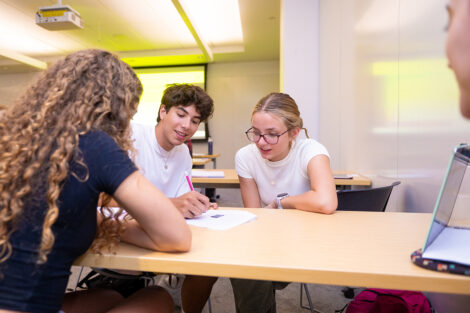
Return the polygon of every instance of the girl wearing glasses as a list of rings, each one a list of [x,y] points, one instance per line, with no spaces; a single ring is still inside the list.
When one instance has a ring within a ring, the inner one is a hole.
[[[328,152],[324,146],[312,139],[296,139],[303,128],[308,138],[307,130],[303,126],[303,122],[296,103],[289,95],[281,93],[271,93],[260,100],[255,107],[252,114],[252,126],[246,133],[248,139],[254,143],[244,147],[237,152],[235,160],[237,172],[239,176],[242,197],[245,207],[267,207],[289,209],[297,209],[314,212],[330,214],[336,210],[337,200],[333,176],[330,168]],[[277,195],[281,194],[283,198],[278,201]]]
[[[337,198],[333,176],[330,168],[328,152],[325,147],[313,139],[296,139],[300,132],[304,130],[308,138],[307,130],[303,127],[303,122],[296,103],[289,95],[281,93],[271,93],[260,100],[256,105],[252,114],[252,127],[246,131],[246,137],[254,143],[244,147],[238,151],[235,158],[236,170],[239,176],[241,192],[244,206],[255,208],[265,207],[283,209],[296,209],[319,213],[332,214],[337,208]],[[283,288],[287,284],[265,281],[233,279],[231,280],[238,312],[275,312],[275,290]]]

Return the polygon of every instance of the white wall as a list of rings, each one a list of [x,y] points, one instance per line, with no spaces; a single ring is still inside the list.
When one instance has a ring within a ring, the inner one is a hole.
[[[309,136],[316,139],[318,137],[319,123],[319,36],[319,0],[282,0],[281,5],[280,74],[280,90],[285,93],[289,94],[296,102],[299,108],[304,124],[304,127],[308,129]]]
[[[375,185],[387,184],[399,179],[402,183],[393,193],[387,210],[398,211],[432,212],[453,147],[462,142],[470,142],[470,122],[461,118],[458,107],[458,90],[453,75],[447,66],[444,50],[445,40],[444,28],[448,21],[445,9],[446,0],[320,0],[320,141],[326,145],[332,157],[332,168],[354,170],[372,177]],[[429,296],[439,313],[451,313],[467,312],[470,304],[470,297],[433,294]]]
[[[0,74],[0,108],[5,107],[10,105],[19,97],[23,94],[30,83],[38,76],[40,72],[32,71],[33,72],[13,73],[8,73]]]
[[[389,210],[431,212],[453,147],[462,142],[469,142],[470,132],[470,123],[463,120],[458,111],[457,88],[452,73],[447,67],[444,53],[445,33],[443,29],[447,22],[444,0],[418,0],[414,1],[394,0],[359,0],[353,1],[325,0],[320,3],[320,23],[320,139],[330,150],[333,168],[340,169],[356,170],[372,177],[375,184],[385,184],[399,179],[403,183],[394,191]]]
[[[217,168],[234,168],[234,156],[237,150],[249,143],[244,133],[251,126],[251,113],[253,108],[259,99],[271,92],[279,92],[279,61],[265,61],[259,62],[215,63],[208,65],[207,80],[207,92],[214,99],[215,107],[213,118],[209,122],[209,127],[210,133],[214,141],[214,152],[222,154],[217,160]],[[194,144],[194,151],[200,153],[207,153],[207,144]]]

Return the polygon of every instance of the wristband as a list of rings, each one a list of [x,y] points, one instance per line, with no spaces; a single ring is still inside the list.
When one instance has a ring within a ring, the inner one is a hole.
[[[281,200],[287,197],[288,197],[288,193],[280,193],[282,194],[278,194],[276,198],[277,204],[277,208],[279,209],[283,209],[282,205],[281,204]]]

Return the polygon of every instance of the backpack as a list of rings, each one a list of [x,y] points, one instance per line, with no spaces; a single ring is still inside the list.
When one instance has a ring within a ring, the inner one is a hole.
[[[358,294],[347,306],[337,312],[343,312],[346,307],[345,313],[433,313],[434,311],[429,301],[422,292],[382,289],[366,289]]]

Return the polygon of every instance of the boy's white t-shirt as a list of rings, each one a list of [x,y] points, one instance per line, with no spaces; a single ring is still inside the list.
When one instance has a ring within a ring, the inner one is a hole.
[[[256,182],[263,207],[269,204],[276,199],[277,194],[286,192],[290,195],[298,195],[311,190],[310,181],[307,172],[307,167],[310,160],[314,157],[322,154],[329,157],[327,150],[322,144],[312,139],[297,139],[291,148],[288,155],[280,161],[272,162],[263,158],[255,144],[248,145],[242,148],[236,153],[235,160],[235,165],[238,175],[245,178],[252,178]]]
[[[184,144],[176,146],[170,151],[164,150],[158,143],[155,134],[155,126],[133,123],[131,123],[131,136],[133,141],[133,145],[136,151],[136,155],[134,160],[141,173],[169,198],[174,198],[191,191],[185,176],[185,170],[191,178],[192,161],[188,147]]]

